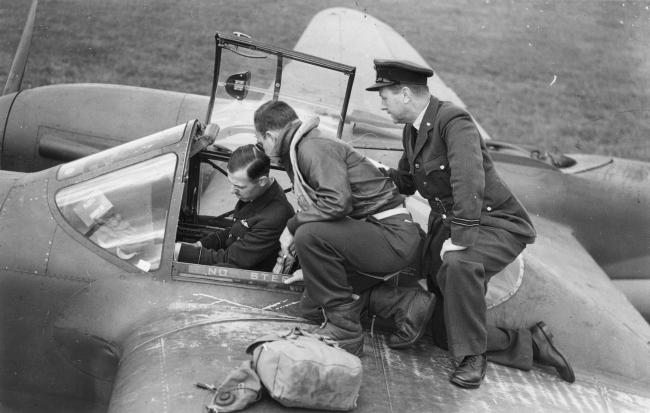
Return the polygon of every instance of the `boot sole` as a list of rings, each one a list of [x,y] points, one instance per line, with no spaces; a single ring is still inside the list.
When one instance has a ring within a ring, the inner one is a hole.
[[[451,383],[459,387],[466,389],[474,389],[479,388],[482,383],[483,380],[477,383],[475,382],[468,382],[452,377],[450,380]]]
[[[423,336],[427,326],[433,314],[435,307],[435,302],[436,300],[435,295],[432,295],[424,322],[421,325],[416,335],[411,339],[409,341],[395,344],[388,344],[389,348],[395,349],[399,349],[407,347],[412,345]]]

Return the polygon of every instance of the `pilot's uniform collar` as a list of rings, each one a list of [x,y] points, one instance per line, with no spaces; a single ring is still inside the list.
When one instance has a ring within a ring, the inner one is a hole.
[[[430,100],[425,107],[422,110],[412,124],[412,125],[419,133],[420,128],[424,115],[426,112],[430,104]]]

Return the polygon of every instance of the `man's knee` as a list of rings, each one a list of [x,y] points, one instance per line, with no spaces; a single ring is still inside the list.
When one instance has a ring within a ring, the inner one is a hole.
[[[444,286],[450,283],[454,284],[471,282],[475,279],[478,281],[483,280],[485,272],[483,266],[480,262],[476,262],[466,259],[467,257],[463,256],[462,251],[450,251],[445,254],[441,267],[436,276],[437,283],[444,292]]]
[[[461,256],[457,251],[450,251],[445,253],[439,270],[437,276],[438,281],[442,281],[446,280],[447,276],[452,276],[462,270],[464,261]]]
[[[315,241],[320,239],[318,234],[319,232],[317,223],[307,223],[302,225],[297,228],[294,234],[294,241],[297,247],[300,245],[307,245],[311,244]]]

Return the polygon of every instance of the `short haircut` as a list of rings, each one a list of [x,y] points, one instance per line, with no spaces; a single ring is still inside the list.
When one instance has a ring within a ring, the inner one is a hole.
[[[259,132],[264,133],[270,130],[278,130],[283,128],[293,121],[299,119],[293,108],[285,102],[277,100],[277,101],[272,100],[264,103],[254,112],[254,123],[255,129]]]
[[[411,91],[414,96],[419,97],[424,97],[430,95],[429,89],[427,85],[422,85],[403,83],[392,85],[385,87],[388,89],[394,94],[399,92],[404,87],[408,87]]]
[[[228,172],[234,172],[245,168],[247,175],[250,180],[254,180],[264,176],[268,176],[270,171],[270,158],[261,150],[257,146],[252,144],[248,144],[237,148],[232,154],[227,165]]]

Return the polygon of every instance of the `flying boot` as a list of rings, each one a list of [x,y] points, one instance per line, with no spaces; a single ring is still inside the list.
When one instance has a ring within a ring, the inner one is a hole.
[[[306,288],[303,292],[301,299],[297,307],[297,311],[300,316],[314,323],[321,324],[324,322],[323,312],[320,306],[308,296]]]
[[[433,313],[435,305],[435,295],[420,288],[393,287],[384,284],[375,287],[370,294],[368,310],[370,316],[375,315],[388,320],[393,319],[397,329],[388,337],[388,346],[397,349],[409,346],[416,342],[424,333]]]
[[[321,326],[313,331],[313,333],[332,338],[338,342],[339,347],[357,356],[361,355],[363,351],[363,330],[360,321],[360,317],[362,310],[366,307],[368,299],[369,292],[365,292],[358,296],[353,294],[353,301],[323,310],[325,320]]]

